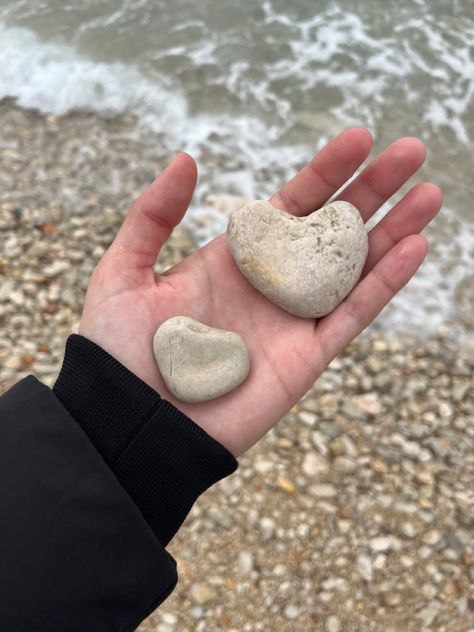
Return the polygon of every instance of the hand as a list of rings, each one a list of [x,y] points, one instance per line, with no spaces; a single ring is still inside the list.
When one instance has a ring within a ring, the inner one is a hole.
[[[187,209],[195,186],[197,174],[194,160],[186,154],[179,154],[146,191],[135,201],[114,241],[91,275],[79,332],[100,346],[172,403],[237,456],[254,444],[301,398],[336,355],[370,324],[382,309],[413,275],[427,254],[427,242],[418,233],[431,221],[441,207],[442,193],[437,186],[427,183],[414,186],[369,233],[369,254],[361,280],[351,293],[331,314],[317,321],[295,317],[283,311],[257,292],[240,273],[232,259],[223,234],[157,279],[152,269],[160,249]],[[164,385],[153,356],[152,341],[157,328],[164,320],[177,315],[189,316],[211,326],[240,333],[248,346],[251,368],[248,378],[239,388],[220,398],[198,404],[184,404],[173,398]],[[296,215],[306,215],[321,207],[354,173],[370,152],[371,136],[367,130],[355,128],[340,134],[270,200],[273,205]],[[395,142],[370,163],[354,181],[347,185],[337,198],[352,202],[361,212],[365,221],[415,173],[424,161],[425,151],[421,142],[413,138],[404,138]]]

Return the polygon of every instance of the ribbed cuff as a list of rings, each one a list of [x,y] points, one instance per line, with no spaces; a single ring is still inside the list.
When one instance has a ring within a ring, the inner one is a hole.
[[[166,545],[175,534],[199,495],[216,482],[234,472],[238,465],[234,456],[202,429],[101,348],[83,336],[73,334],[67,340],[63,367],[52,390],[74,419],[78,422],[136,504],[162,544]]]

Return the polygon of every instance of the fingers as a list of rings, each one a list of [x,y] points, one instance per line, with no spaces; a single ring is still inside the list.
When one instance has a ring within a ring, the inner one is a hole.
[[[317,361],[318,365],[324,367],[370,324],[393,297],[412,277],[427,254],[427,243],[423,236],[417,235],[410,235],[394,246],[333,312],[318,322],[315,329]]]
[[[354,128],[344,132],[331,141],[326,147],[276,194],[269,201],[276,207],[296,215],[305,215],[323,206],[327,201],[354,173],[371,151],[371,135],[366,129]],[[425,146],[416,138],[407,137],[395,141],[367,166],[358,177],[336,197],[350,202],[359,209],[364,220],[367,221],[379,207],[389,199],[423,164],[425,157]]]
[[[180,222],[188,207],[196,184],[197,176],[197,170],[196,165],[192,157],[185,153],[179,153],[147,189],[136,200],[129,211],[111,247],[116,255],[129,266],[136,268],[144,268],[153,266],[160,250],[176,225]]]
[[[354,128],[341,133],[326,146],[294,177],[276,194],[269,200],[272,205],[295,215],[305,215],[321,207],[354,173],[366,158],[370,152],[372,141],[370,133],[364,128]]]
[[[443,194],[439,187],[431,183],[423,183],[412,188],[369,233],[369,252],[362,276],[366,275],[382,258],[393,246],[407,236],[421,232],[436,215],[442,206]]]
[[[360,212],[364,221],[368,220],[379,207],[384,203],[420,168],[424,161],[426,153],[423,143],[415,138],[408,137],[399,139],[390,145],[363,170],[361,174],[338,195],[337,199],[350,202],[356,206]]]

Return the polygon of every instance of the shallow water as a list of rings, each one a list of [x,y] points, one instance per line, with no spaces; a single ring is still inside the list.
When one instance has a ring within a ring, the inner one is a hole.
[[[433,245],[428,262],[382,321],[388,326],[400,322],[435,326],[462,309],[467,328],[473,326],[469,314],[474,312],[474,218],[473,214],[474,64],[474,3],[470,1],[392,0],[382,3],[353,0],[346,2],[304,1],[291,3],[275,0],[261,3],[203,0],[198,3],[182,0],[172,2],[143,0],[65,2],[61,0],[0,0],[0,97],[14,96],[21,106],[61,115],[77,108],[108,116],[128,111],[139,119],[138,132],[168,155],[182,148],[194,154],[200,166],[201,179],[190,216],[202,220],[195,229],[203,242],[224,228],[225,218],[209,211],[204,200],[209,193],[231,193],[251,198],[269,195],[329,138],[351,124],[368,126],[376,138],[375,149],[380,149],[401,134],[422,137],[429,150],[428,163],[416,178],[437,181],[445,190],[446,206],[441,217],[427,233]]]

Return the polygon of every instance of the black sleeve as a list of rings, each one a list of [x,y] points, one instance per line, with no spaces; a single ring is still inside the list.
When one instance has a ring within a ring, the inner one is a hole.
[[[196,498],[211,484],[235,470],[237,462],[227,450],[96,345],[80,336],[71,336],[68,341],[63,367],[53,392],[30,375],[0,398],[0,631],[5,632],[130,632],[169,595],[177,581],[176,564],[164,547],[179,527]]]

